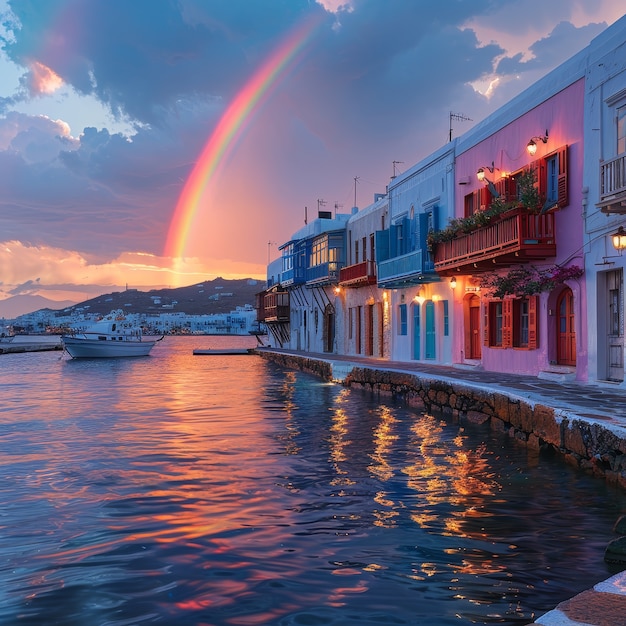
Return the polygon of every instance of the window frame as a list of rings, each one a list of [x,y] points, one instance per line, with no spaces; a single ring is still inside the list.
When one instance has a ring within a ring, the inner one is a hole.
[[[503,349],[510,348],[521,350],[534,350],[539,348],[538,333],[539,328],[538,311],[539,296],[533,295],[522,298],[508,297],[501,299],[494,299],[486,301],[484,319],[484,346],[491,348]]]

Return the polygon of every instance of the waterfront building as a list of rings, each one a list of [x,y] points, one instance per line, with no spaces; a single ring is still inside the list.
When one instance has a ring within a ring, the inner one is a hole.
[[[255,308],[248,304],[243,306],[239,306],[227,313],[192,315],[181,312],[171,311],[155,313],[138,313],[126,312],[125,316],[131,322],[144,328],[150,334],[203,334],[244,335],[258,331]],[[90,312],[86,307],[79,310],[69,309],[60,313],[49,309],[41,310],[20,316],[12,320],[7,321],[7,325],[20,328],[29,333],[59,332],[70,329],[81,331],[92,325],[94,321],[102,317],[102,312]]]
[[[265,324],[275,346],[312,352],[336,353],[344,345],[343,324],[337,322],[343,318],[343,311],[337,312],[342,303],[337,290],[340,271],[345,265],[346,251],[346,226],[351,214],[333,214],[329,211],[318,211],[318,216],[295,233],[290,240],[278,247],[281,252],[279,271],[274,263],[270,265],[271,278],[265,290],[257,295],[257,320]]]
[[[606,381],[626,387],[624,367],[624,279],[626,236],[622,238],[620,229],[626,229],[626,18],[622,18],[594,40],[589,47],[585,89],[584,134],[585,155],[584,164],[584,194],[582,207],[585,224],[585,275],[587,287],[587,312],[589,323],[589,379],[598,382]]]
[[[443,282],[436,272],[428,241],[429,233],[439,229],[454,213],[454,159],[456,142],[452,142],[391,180],[388,189],[388,219],[383,229],[376,233],[376,254],[378,286],[389,294],[392,315],[390,358],[399,361],[426,361],[432,363],[447,364],[451,363],[451,306],[454,290],[450,281]]]
[[[583,380],[587,378],[587,333],[582,244],[583,225],[580,209],[582,197],[584,66],[580,58],[574,58],[539,81],[458,139],[456,153],[455,220],[435,235],[434,268],[440,276],[457,280],[452,353],[453,362],[477,365],[487,370]]]
[[[261,296],[260,318],[273,324],[279,345],[296,350],[373,356],[408,362],[420,361],[538,376],[554,380],[609,381],[624,385],[624,258],[612,242],[626,242],[626,15],[594,39],[591,44],[465,133],[391,180],[386,195],[347,221],[323,226],[339,242],[337,256],[347,264],[338,277],[324,268],[319,276],[313,275],[312,243],[321,235],[319,219],[281,246],[281,267],[268,266],[268,291]],[[371,229],[379,222],[371,242]]]
[[[379,358],[390,358],[390,339],[391,315],[388,290],[377,287],[376,233],[384,229],[388,215],[388,195],[376,193],[374,203],[359,211],[355,206],[346,226],[346,266],[340,270],[338,285],[335,290],[338,315],[342,316],[338,323],[345,329],[342,334],[343,342],[337,344],[337,350],[340,354],[369,356]]]

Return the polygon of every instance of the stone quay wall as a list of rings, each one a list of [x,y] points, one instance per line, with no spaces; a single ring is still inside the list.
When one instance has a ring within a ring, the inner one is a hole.
[[[522,399],[501,389],[477,389],[460,380],[438,379],[425,375],[359,366],[340,364],[343,369],[339,377],[333,374],[333,362],[303,356],[265,351],[258,351],[261,356],[287,368],[296,369],[316,375],[324,380],[339,382],[348,387],[359,388],[381,395],[392,396],[404,400],[408,405],[462,424],[488,424],[494,430],[506,433],[529,448],[535,450],[553,450],[563,457],[566,462],[626,489],[626,440],[599,422],[578,417],[571,412],[563,412],[545,404]]]

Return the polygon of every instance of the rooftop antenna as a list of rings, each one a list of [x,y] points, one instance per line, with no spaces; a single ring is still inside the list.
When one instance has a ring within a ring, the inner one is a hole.
[[[354,207],[357,207],[357,183],[360,178],[361,177],[355,176],[354,179]]]
[[[392,178],[395,178],[396,176],[396,170],[397,170],[396,166],[399,164],[403,164],[405,162],[393,160],[395,161],[392,162],[393,168],[393,174]]]
[[[339,202],[335,202],[334,206],[335,212],[335,217],[336,217],[338,209],[344,208],[343,207],[343,205],[338,203]]]
[[[462,114],[450,112],[449,115],[449,141],[453,140],[452,139],[452,130],[453,132],[452,124],[453,120],[464,121],[473,121],[472,119]]]
[[[322,199],[318,199],[317,201],[318,209],[318,216],[319,218],[320,207],[322,207],[326,205],[327,201]]]
[[[268,241],[268,250],[267,263],[268,267],[270,263],[270,252],[271,246],[276,244],[276,242],[270,241]]]
[[[308,223],[307,210],[307,206],[305,206],[304,209],[304,224],[307,225]]]

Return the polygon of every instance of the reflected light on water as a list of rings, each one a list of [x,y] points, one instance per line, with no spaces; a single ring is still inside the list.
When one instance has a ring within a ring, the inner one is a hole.
[[[147,359],[77,362],[46,353],[0,357],[0,390],[6,400],[0,411],[0,495],[3,500],[0,623],[84,623],[117,626],[146,623],[183,626],[265,624],[416,623],[443,626],[483,623],[529,623],[532,611],[551,608],[581,584],[576,567],[603,579],[602,556],[617,511],[626,505],[614,491],[535,455],[529,465],[514,442],[486,441],[495,434],[478,429],[472,433],[428,415],[419,414],[390,398],[357,392],[248,356],[192,356],[192,348],[208,347],[202,338],[166,338]]]

